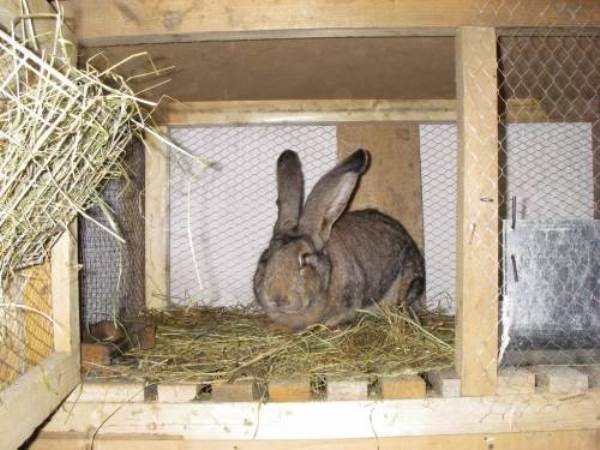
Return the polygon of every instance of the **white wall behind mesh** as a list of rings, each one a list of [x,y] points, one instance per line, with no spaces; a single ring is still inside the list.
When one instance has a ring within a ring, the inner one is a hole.
[[[248,304],[253,300],[252,278],[260,253],[267,246],[276,217],[276,198],[275,167],[276,159],[283,150],[290,148],[299,153],[305,177],[305,191],[309,191],[323,172],[336,163],[336,137],[335,126],[245,126],[241,127],[215,127],[173,128],[170,135],[185,148],[196,154],[201,154],[218,163],[221,170],[207,170],[192,178],[176,164],[170,164],[170,290],[171,300],[177,303],[199,302],[219,305]]]
[[[509,124],[507,128],[506,143],[506,166],[505,171],[507,190],[506,203],[514,196],[517,201],[517,219],[544,220],[593,218],[594,212],[593,181],[592,129],[590,123],[538,123],[536,124]],[[506,209],[505,219],[510,217],[510,208]]]
[[[252,277],[259,254],[268,242],[276,216],[275,162],[282,149],[291,148],[300,154],[306,179],[307,193],[321,174],[336,163],[336,126],[245,126],[230,127],[177,128],[170,131],[174,139],[193,153],[202,154],[219,163],[220,171],[209,170],[189,177],[190,166],[184,170],[176,164],[171,163],[170,200],[171,204],[170,281],[172,301],[182,304],[199,301],[216,305],[248,304],[253,300]],[[511,124],[506,127],[504,173],[508,190],[505,199],[516,196],[520,207],[520,218],[538,220],[558,217],[587,218],[593,215],[593,183],[591,149],[591,130],[589,124]],[[455,277],[457,130],[455,125],[430,124],[420,126],[421,165],[428,305],[454,312]]]
[[[420,126],[420,143],[423,213],[424,238],[426,273],[426,294],[428,307],[435,308],[450,312],[454,311],[456,260],[455,256],[456,238],[456,218],[457,138],[457,129],[455,124],[429,124]]]

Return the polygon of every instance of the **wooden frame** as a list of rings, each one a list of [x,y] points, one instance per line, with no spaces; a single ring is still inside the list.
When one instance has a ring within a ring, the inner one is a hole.
[[[596,448],[598,439],[598,430],[566,430],[568,431],[544,432],[496,433],[447,435],[409,436],[382,438],[376,437],[353,439],[253,440],[235,440],[225,439],[219,440],[183,439],[179,437],[163,437],[159,439],[149,436],[137,436],[133,438],[117,435],[110,436],[104,435],[98,436],[94,441],[94,450],[162,450],[166,449],[189,450],[229,450],[233,449],[246,450],[273,450],[277,449],[302,450],[310,449],[331,450],[361,450],[365,449],[392,450],[404,449],[417,450],[475,450],[499,448],[505,450],[516,450],[520,449],[535,450],[560,449],[581,450],[590,450]],[[32,445],[31,450],[83,450],[89,448],[90,438],[86,435],[44,434]]]
[[[77,262],[77,230],[75,222],[55,245],[51,255],[51,292],[53,308],[54,332],[54,353],[14,382],[0,393],[0,448],[16,448],[41,424],[80,381],[79,328],[79,319]]]
[[[168,150],[165,143],[149,134],[145,140],[146,150],[145,163],[145,286],[146,306],[150,309],[163,309],[168,306],[169,278],[169,161]],[[158,130],[164,134],[168,134],[168,128],[164,126]]]
[[[457,262],[456,366],[461,382],[462,395],[488,395],[495,391],[497,374],[498,328],[498,273],[499,269],[498,250],[498,153],[498,124],[496,34],[493,28],[466,27],[459,30],[456,40],[459,150],[458,149]]]
[[[61,437],[68,431],[73,441],[90,440],[89,430],[94,430],[94,439],[98,441],[114,439],[171,439],[175,438],[212,447],[209,442],[222,440],[239,441],[244,443],[257,442],[268,448],[269,441],[286,440],[291,441],[349,439],[382,439],[389,438],[404,439],[434,435],[473,435],[493,433],[508,433],[557,432],[575,429],[594,429],[598,427],[597,413],[600,402],[600,391],[595,389],[572,394],[543,392],[500,396],[443,398],[435,397],[395,400],[334,401],[277,403],[243,402],[216,403],[210,402],[154,403],[80,401],[66,404],[44,428],[40,444],[36,448],[51,448],[42,444]]]
[[[79,42],[87,46],[121,45],[137,43],[248,39],[269,39],[278,38],[422,35],[452,35],[456,27],[472,25],[504,27],[513,26],[568,26],[573,24],[572,10],[576,7],[548,8],[548,0],[505,0],[495,14],[479,14],[478,0],[405,0],[401,2],[373,2],[369,0],[357,0],[343,4],[326,0],[313,0],[309,4],[292,0],[268,0],[257,3],[252,0],[225,0],[217,2],[203,2],[199,5],[193,0],[180,0],[165,2],[158,0],[123,2],[119,0],[79,0],[68,2],[69,12],[76,24]],[[576,2],[578,12],[587,14],[590,25],[600,24],[600,8],[595,0],[581,0]]]

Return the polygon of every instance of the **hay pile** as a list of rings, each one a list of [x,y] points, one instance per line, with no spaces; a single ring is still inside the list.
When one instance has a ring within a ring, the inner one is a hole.
[[[132,139],[149,133],[176,149],[182,151],[154,130],[150,115],[156,104],[141,99],[128,87],[127,82],[115,72],[117,65],[101,72],[90,65],[80,70],[70,62],[68,45],[61,34],[62,18],[57,14],[56,31],[48,50],[38,53],[34,51],[37,37],[29,35],[21,39],[0,30],[0,288],[0,313],[11,306],[11,301],[6,294],[9,283],[18,269],[41,263],[54,243],[78,213],[92,221],[85,212],[91,205],[101,203],[99,192],[109,178],[122,176],[127,172],[122,163],[122,157]],[[113,221],[109,227],[93,222],[123,242]]]
[[[452,317],[430,313],[420,317],[421,326],[397,309],[380,309],[373,313],[363,312],[354,324],[334,330],[318,325],[296,334],[274,328],[264,316],[244,309],[192,308],[153,313],[150,318],[157,324],[156,348],[144,351],[133,350],[125,354],[118,364],[102,367],[101,378],[123,378],[147,382],[196,382],[217,383],[249,378],[267,381],[271,379],[323,375],[351,377],[373,374],[381,375],[423,372],[452,366],[454,326]]]

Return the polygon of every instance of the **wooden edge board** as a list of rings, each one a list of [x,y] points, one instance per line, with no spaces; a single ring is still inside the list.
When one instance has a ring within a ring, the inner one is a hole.
[[[310,379],[304,379],[278,380],[273,380],[268,383],[268,400],[271,402],[293,402],[310,401],[312,398],[312,391]]]
[[[386,377],[382,377],[380,381],[381,387],[381,394],[384,399],[394,399],[417,398],[425,398],[426,394],[426,384],[424,379],[418,375],[400,375],[402,376]]]
[[[406,449],[415,450],[481,450],[485,448],[491,450],[495,448],[515,450],[519,449],[536,450],[558,449],[581,450],[589,450],[597,448],[597,443],[600,438],[600,432],[596,429],[550,432],[545,431],[535,432],[469,434],[451,435],[405,436],[382,438],[373,436],[368,438],[348,439],[255,440],[232,440],[228,439],[208,440],[197,438],[182,439],[178,436],[162,436],[158,439],[152,436],[100,435],[94,439],[94,450],[203,450],[207,449],[216,450],[272,450],[276,449],[299,450],[315,449],[324,450],[361,450],[365,449],[392,450]],[[74,433],[51,433],[43,432],[32,444],[30,450],[88,450],[92,442],[91,436]]]
[[[426,100],[381,100],[377,99],[355,100],[296,100],[218,101],[174,103],[159,113],[158,120],[171,126],[209,125],[226,124],[257,124],[320,123],[382,121],[425,122],[454,122],[456,118],[456,101],[440,99]]]
[[[95,430],[102,424],[97,436],[118,434],[159,436],[164,435],[179,436],[183,439],[314,439],[371,438],[375,429],[378,437],[403,436],[423,436],[433,434],[494,433],[562,430],[594,428],[600,427],[600,390],[591,390],[575,396],[560,394],[541,394],[477,397],[408,399],[404,400],[301,402],[289,403],[231,402],[218,403],[204,402],[178,404],[174,403],[137,403],[82,402],[65,404],[65,408],[60,408],[44,428],[46,432],[62,433],[67,432],[86,433],[91,429]]]
[[[340,379],[334,378],[326,380],[326,390],[327,400],[332,401],[349,401],[366,400],[368,397],[368,393],[369,379]]]
[[[250,402],[264,399],[265,394],[264,387],[254,380],[242,380],[232,383],[213,384],[211,394],[212,401],[217,403],[222,402]]]
[[[56,352],[20,377],[12,384],[0,392],[0,449],[7,449],[17,448],[39,424],[43,422],[63,399],[68,395],[80,380],[78,356],[64,352]]]
[[[143,383],[129,382],[103,382],[87,381],[78,385],[65,401],[70,403],[87,402],[122,402],[135,403],[144,402],[145,397],[144,394],[145,387]]]
[[[157,401],[163,403],[184,403],[193,401],[197,397],[199,389],[199,384],[191,383],[161,383],[157,385]]]
[[[560,366],[538,366],[531,369],[535,374],[536,386],[540,389],[553,394],[558,394],[562,393],[567,394],[580,393],[585,391],[589,388],[588,375],[583,372],[570,367]]]
[[[427,374],[427,378],[433,389],[436,394],[442,397],[460,397],[461,393],[461,380],[454,369],[446,369],[439,371],[432,371]]]
[[[115,0],[79,0],[65,2],[69,17],[73,17],[80,45],[92,46],[121,45],[137,43],[243,39],[291,38],[371,35],[384,32],[401,34],[427,32],[431,35],[448,34],[456,27],[471,25],[483,25],[493,27],[561,27],[579,24],[600,25],[600,9],[594,0],[580,0],[577,7],[549,8],[546,0],[504,0],[501,8],[491,5],[484,9],[477,0],[405,0],[401,2],[373,2],[369,0],[355,0],[340,7],[336,2],[317,0],[309,2],[267,0],[257,3],[251,0],[222,0],[218,2],[204,2],[199,6],[192,0],[151,3]]]
[[[498,375],[496,389],[496,395],[527,394],[531,394],[535,392],[535,374],[527,368],[504,368],[499,370]]]

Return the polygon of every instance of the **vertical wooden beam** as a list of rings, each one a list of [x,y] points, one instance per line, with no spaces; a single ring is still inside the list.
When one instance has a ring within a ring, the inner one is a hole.
[[[146,147],[145,166],[145,280],[146,308],[163,309],[168,305],[169,281],[168,261],[169,255],[169,154],[165,144],[152,136],[148,134],[145,140]],[[168,133],[168,127],[160,127],[159,131],[164,134]]]
[[[457,267],[456,369],[461,380],[461,391],[464,396],[492,395],[495,391],[497,378],[498,320],[498,272],[499,268],[498,249],[498,123],[496,34],[493,28],[465,27],[458,30],[456,41],[456,54],[459,150],[458,158]]]
[[[364,123],[362,124],[340,124],[337,128],[337,142],[339,159],[342,159],[360,147],[366,149],[371,153],[371,160],[369,169],[361,178],[360,184],[351,205],[351,209],[376,208],[400,221],[419,246],[423,250],[423,226],[419,129],[417,124],[401,123]]]
[[[79,297],[78,262],[78,249],[77,242],[78,236],[76,219],[74,220],[65,233],[61,236],[52,249],[51,258],[51,291],[53,305],[54,331],[54,343],[55,351],[72,353],[79,365],[80,339]]]

